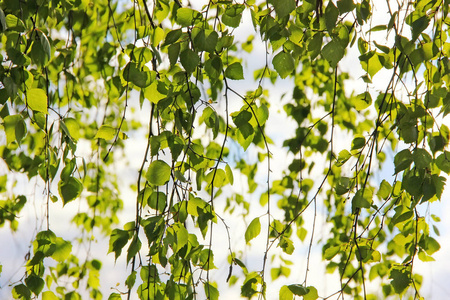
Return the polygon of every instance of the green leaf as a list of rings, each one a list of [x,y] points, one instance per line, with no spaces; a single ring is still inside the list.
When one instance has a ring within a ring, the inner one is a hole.
[[[68,135],[75,140],[77,140],[81,137],[80,128],[79,124],[77,120],[73,118],[65,118],[62,122],[65,126],[66,127],[68,132],[66,134]]]
[[[166,46],[174,43],[178,41],[182,34],[182,30],[180,29],[175,29],[177,30],[172,30],[168,32],[165,38],[164,45],[162,46]]]
[[[404,149],[395,155],[394,159],[395,171],[396,174],[410,167],[410,166],[413,161],[413,156],[410,151],[409,149]]]
[[[352,11],[356,6],[353,1],[354,0],[338,0],[337,2],[337,6],[341,15],[346,13]]]
[[[167,97],[167,93],[166,88],[163,82],[159,81],[153,81],[146,89],[145,87],[144,96],[152,103],[157,104],[163,99]]]
[[[126,66],[123,71],[123,77],[125,81],[130,82],[141,88],[147,87],[150,83],[150,79],[149,72],[143,71],[137,64],[133,62],[129,62]]]
[[[359,135],[357,135],[353,138],[352,143],[351,151],[352,150],[356,150],[360,149],[364,147],[366,143],[366,141],[364,137]]]
[[[186,72],[190,73],[194,72],[197,67],[199,64],[200,60],[197,54],[193,50],[189,49],[186,49],[180,53],[180,61]]]
[[[180,51],[180,44],[178,43],[174,44],[171,44],[168,48],[168,53],[170,65],[172,66],[176,64],[179,57]]]
[[[308,288],[305,287],[299,284],[292,284],[288,286],[289,290],[294,294],[298,296],[302,296],[308,294],[309,292]]]
[[[386,180],[382,180],[380,187],[377,193],[377,197],[378,196],[383,199],[387,199],[391,193],[392,191],[392,186]]]
[[[315,287],[311,286],[309,286],[308,288],[307,286],[308,293],[303,296],[303,300],[315,300],[319,298],[317,289]]]
[[[171,167],[165,162],[161,160],[154,160],[150,165],[148,170],[146,174],[146,178],[150,184],[161,186],[161,185],[165,185],[170,179],[171,171]]]
[[[106,140],[111,140],[115,137],[117,130],[114,128],[108,125],[102,125],[99,129],[94,137],[94,139],[96,139],[100,138]]]
[[[381,57],[374,51],[370,51],[360,56],[359,58],[362,68],[367,72],[368,72],[371,77],[373,77],[377,72],[383,68],[383,66],[380,61],[379,57]]]
[[[42,293],[42,300],[59,300],[59,298],[51,291],[46,291]]]
[[[133,257],[138,253],[141,248],[142,243],[141,242],[139,238],[135,237],[131,242],[128,249],[127,254],[127,265]]]
[[[22,116],[20,115],[8,115],[2,120],[4,121],[3,125],[5,128],[6,138],[7,144],[9,144],[15,141],[17,141],[20,145],[20,141],[25,137],[27,130],[27,128]]]
[[[43,279],[33,274],[31,275],[25,279],[25,282],[27,286],[35,295],[39,295],[42,290],[44,287],[45,283]]]
[[[235,80],[239,80],[244,79],[243,73],[243,69],[241,64],[237,62],[229,65],[225,71],[225,76],[228,78]]]
[[[222,61],[219,56],[215,55],[212,55],[205,63],[205,70],[208,75],[212,81],[213,81],[217,80],[220,76],[222,71]]]
[[[65,240],[59,237],[57,237],[55,243],[55,250],[52,254],[51,257],[57,261],[62,262],[66,261],[70,254],[72,250],[72,245],[69,241],[65,241]]]
[[[120,229],[114,229],[111,234],[109,244],[109,248],[108,253],[114,252],[115,254],[115,261],[119,257],[122,251],[122,248],[127,244],[129,239],[129,235],[128,232]]]
[[[338,166],[342,166],[352,155],[351,154],[348,150],[344,149],[339,153],[336,165]]]
[[[44,90],[36,88],[32,88],[32,89],[27,90],[27,104],[32,110],[40,112],[47,114],[48,113],[47,104],[47,96]]]
[[[279,291],[279,300],[292,300],[294,296],[294,295],[290,289],[289,290],[288,286],[284,285],[284,287],[283,285]]]
[[[345,53],[345,50],[339,41],[335,40],[333,40],[327,44],[323,47],[321,52],[323,56],[330,64],[332,68],[335,68],[340,60],[342,59]]]
[[[347,177],[341,177],[339,180],[338,184],[336,185],[335,190],[337,195],[342,195],[348,192],[349,191],[351,182],[349,178]]]
[[[369,188],[365,188],[357,191],[355,195],[352,200],[352,212],[354,213],[360,208],[370,208],[371,205],[373,201],[372,199],[373,195],[371,190]]]
[[[353,103],[356,110],[360,111],[365,109],[369,107],[372,103],[372,98],[369,92],[365,92],[361,94],[360,94],[354,98],[354,99]]]
[[[7,51],[8,59],[9,59],[15,64],[21,66],[28,66],[30,63],[31,65],[31,59],[26,55],[20,51],[19,51],[14,48],[8,48]]]
[[[295,63],[293,58],[290,54],[283,51],[281,52],[280,52],[273,58],[272,63],[275,69],[278,73],[280,77],[284,79],[285,78],[293,72],[295,68]]]
[[[421,148],[417,148],[414,150],[413,157],[414,163],[416,168],[421,169],[426,169],[431,167],[432,159],[431,153],[430,155],[427,150]]]
[[[16,31],[21,32],[25,31],[26,28],[25,25],[22,20],[21,20],[14,15],[10,14],[8,14],[5,19],[6,27],[7,29]]]
[[[340,249],[340,246],[333,246],[326,249],[323,256],[326,260],[330,260],[339,253]]]
[[[329,32],[333,32],[333,29],[335,29],[338,16],[339,16],[339,12],[337,7],[336,7],[332,1],[330,1],[327,6],[325,10],[325,14],[324,16],[326,27],[328,31]]]
[[[193,24],[196,19],[200,19],[201,15],[200,13],[192,9],[186,7],[182,7],[177,10],[176,15],[176,22],[182,26],[187,27]]]
[[[429,236],[424,238],[424,243],[423,247],[425,251],[426,251],[428,255],[431,255],[438,251],[441,247],[440,245],[433,237]]]
[[[132,271],[127,277],[126,281],[125,282],[125,283],[128,288],[128,289],[132,289],[132,288],[134,285],[136,280],[136,276],[137,272],[136,271]]]
[[[407,267],[399,265],[395,266],[391,269],[389,278],[391,278],[391,284],[394,288],[394,289],[397,294],[401,294],[411,283],[411,274]]]
[[[274,0],[273,3],[274,8],[277,15],[279,19],[284,18],[284,17],[289,15],[296,7],[296,5],[295,0]]]
[[[16,299],[31,299],[31,292],[29,288],[23,284],[21,284],[14,286],[14,288],[12,290],[12,294],[15,300]]]
[[[83,189],[83,185],[82,184],[77,178],[73,177],[69,177],[69,179],[65,181],[61,180],[59,181],[58,186],[59,193],[62,198],[63,204],[63,206],[79,197]]]
[[[231,168],[227,163],[225,166],[225,171],[227,178],[231,185],[233,185],[234,180],[233,173]]]
[[[232,114],[233,121],[240,132],[243,136],[245,140],[246,139],[254,133],[254,129],[252,125],[251,126],[249,122],[252,118],[252,113],[246,110],[242,110],[236,115]]]
[[[222,16],[222,22],[226,25],[235,28],[239,26],[242,16],[242,12],[244,11],[245,7],[244,5],[240,4],[236,4],[232,5],[229,5],[225,10]]]
[[[120,294],[118,293],[111,293],[109,297],[108,296],[108,300],[122,300],[122,298]]]
[[[227,176],[224,170],[220,169],[215,169],[217,170],[213,170],[206,175],[206,178],[205,178],[208,183],[208,185],[210,185],[212,180],[213,180],[214,177],[213,185],[218,188],[223,187],[227,182]]]
[[[207,282],[204,285],[204,289],[207,299],[214,300],[218,300],[219,298],[219,292],[216,287]]]
[[[245,240],[247,244],[253,239],[259,235],[261,230],[261,226],[259,218],[258,217],[253,219],[247,228],[245,234]]]

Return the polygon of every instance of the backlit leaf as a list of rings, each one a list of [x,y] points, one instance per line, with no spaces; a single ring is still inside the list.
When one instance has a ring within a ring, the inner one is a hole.
[[[114,128],[108,125],[102,125],[99,129],[94,137],[94,139],[100,138],[106,140],[111,140],[115,137],[117,130]]]
[[[28,105],[32,110],[41,112],[46,114],[48,113],[47,104],[47,96],[44,90],[36,88],[31,89],[27,90],[27,103]]]
[[[276,15],[277,13],[278,18],[283,18],[291,13],[296,7],[296,5],[295,0],[275,0],[271,3],[273,3],[275,9]]]
[[[229,65],[225,71],[225,76],[228,78],[235,80],[239,80],[244,79],[243,73],[243,69],[241,64],[237,62]]]
[[[285,78],[293,72],[295,68],[295,65],[293,57],[288,53],[287,53],[283,51],[281,52],[280,52],[273,58],[272,63],[275,69],[278,73],[281,78]]]
[[[150,165],[146,174],[146,178],[150,184],[157,185],[163,185],[167,183],[170,179],[171,171],[171,167],[165,162],[161,160],[154,160]]]
[[[180,61],[186,72],[190,73],[194,72],[200,61],[198,56],[195,52],[190,49],[185,49],[187,50],[182,51],[180,55]]]
[[[261,226],[259,218],[258,217],[253,219],[247,228],[245,234],[245,239],[246,243],[248,243],[253,239],[259,235],[261,230]]]
[[[73,177],[69,177],[67,181],[60,180],[58,184],[58,188],[60,196],[62,197],[63,205],[65,205],[79,197],[83,189],[83,185],[82,184],[77,178]]]

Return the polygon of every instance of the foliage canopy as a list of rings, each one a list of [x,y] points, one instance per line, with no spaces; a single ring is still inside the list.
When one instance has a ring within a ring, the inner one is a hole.
[[[12,296],[19,299],[78,299],[88,296],[94,299],[218,299],[227,285],[235,286],[244,298],[264,298],[273,281],[284,277],[284,284],[276,293],[280,299],[350,296],[354,299],[396,298],[399,294],[419,298],[422,277],[412,269],[416,260],[429,261],[440,246],[436,239],[438,216],[425,214],[423,208],[441,198],[450,169],[449,130],[443,119],[450,111],[450,44],[447,40],[450,1],[442,0],[388,1],[383,3],[366,0],[295,0],[241,1],[121,0],[7,0],[0,2],[0,116],[1,126],[0,223],[18,231],[27,206],[39,206],[33,237],[19,280],[12,285]],[[327,272],[336,274],[339,289],[328,295],[321,294],[320,283],[308,277],[311,253],[316,244],[320,245]],[[128,272],[125,282],[106,296],[99,277],[102,266],[125,259]],[[298,253],[293,251],[304,244],[309,249],[304,261],[304,282],[292,282],[289,276],[298,266]],[[93,250],[99,237],[108,236],[109,250],[97,257]],[[55,224],[59,213],[72,214],[71,224]],[[248,249],[258,253],[258,267],[248,260]],[[282,122],[274,123],[270,117],[281,106]],[[272,90],[288,85],[290,89],[280,97]],[[213,279],[216,272],[228,273],[222,282]],[[319,218],[327,232],[318,238]],[[228,262],[216,260],[227,249]],[[361,78],[352,78],[355,69],[362,69]],[[377,8],[384,16],[381,22],[375,18]],[[269,136],[275,126],[282,136]],[[370,281],[382,286],[381,290],[370,288]],[[77,228],[71,237],[64,228]],[[134,196],[124,192],[130,183]]]

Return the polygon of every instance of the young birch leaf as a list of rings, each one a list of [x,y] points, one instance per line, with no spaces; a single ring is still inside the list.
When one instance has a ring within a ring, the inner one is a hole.
[[[234,179],[231,167],[227,164],[225,166],[225,171],[227,178],[231,185],[233,185]]]
[[[279,300],[292,300],[294,296],[293,292],[287,287],[289,286],[283,285],[279,291]]]
[[[283,51],[281,52],[280,52],[273,58],[272,63],[276,71],[277,71],[281,78],[285,78],[293,72],[295,68],[295,63],[293,58],[290,54]]]
[[[135,237],[130,244],[127,253],[127,264],[129,263],[132,258],[136,255],[141,248],[142,243],[141,242],[139,239],[140,238]]]
[[[59,262],[61,262],[66,261],[70,254],[72,250],[72,245],[69,241],[65,241],[65,240],[59,237],[57,237],[55,243],[55,250],[52,254],[51,257],[55,260]]]
[[[69,179],[65,181],[61,180],[58,184],[58,190],[61,197],[62,197],[63,205],[65,205],[69,202],[72,201],[77,198],[81,194],[83,187],[82,183],[76,178],[74,177],[69,177]]]
[[[323,57],[329,62],[332,68],[335,68],[340,60],[342,59],[345,53],[345,51],[340,42],[335,40],[333,40],[323,47],[322,52]]]
[[[229,5],[226,9],[222,16],[222,22],[226,25],[235,28],[239,26],[242,17],[242,13],[245,7],[245,6],[241,4],[237,4],[235,5]]]
[[[314,300],[318,299],[318,292],[316,288],[312,286],[308,286],[310,287],[307,287],[308,293],[304,295],[303,294],[303,299],[306,300]]]
[[[397,294],[401,294],[410,284],[411,283],[410,272],[407,268],[408,267],[400,266],[394,266],[391,270],[389,278],[391,278],[391,284],[394,288],[394,289]]]
[[[156,185],[160,186],[166,184],[170,179],[171,171],[171,167],[165,162],[161,160],[154,160],[150,165],[148,170],[146,174],[146,178],[150,184]]]
[[[205,293],[207,297],[207,299],[214,300],[218,300],[219,298],[219,292],[216,287],[207,282],[206,283],[204,286]]]
[[[382,180],[380,187],[377,193],[377,197],[378,196],[383,199],[387,199],[391,193],[392,191],[392,187],[386,180]]]
[[[372,192],[369,188],[365,188],[357,191],[355,195],[352,200],[352,212],[355,213],[357,208],[370,208],[370,207],[372,203]]]
[[[59,300],[59,298],[51,291],[46,291],[42,293],[42,300]]]
[[[187,27],[193,24],[194,20],[200,16],[199,12],[189,8],[182,7],[177,10],[176,17],[176,22],[182,26]]]
[[[128,233],[124,230],[118,229],[114,229],[111,234],[109,244],[109,248],[108,253],[113,252],[115,253],[115,261],[119,257],[122,251],[122,248],[127,244],[129,237]]]
[[[305,287],[301,285],[297,284],[293,284],[288,286],[289,290],[294,294],[298,296],[302,296],[308,294],[309,291],[308,288]]]
[[[283,18],[291,13],[296,7],[296,5],[295,0],[274,0],[273,3],[274,8],[277,15],[279,19]]]
[[[111,140],[115,137],[116,131],[117,130],[108,125],[102,125],[94,137],[94,139],[96,139],[100,138],[106,140]]]
[[[395,170],[395,174],[399,173],[399,172],[408,168],[409,168],[413,160],[413,156],[410,151],[409,149],[404,149],[395,155],[394,160]]]
[[[225,71],[225,76],[233,80],[239,80],[244,79],[243,72],[243,68],[241,64],[237,62],[229,65]]]
[[[261,230],[261,226],[259,218],[258,217],[254,219],[253,219],[249,225],[245,233],[245,237],[246,243],[249,243],[249,241],[258,236]]]
[[[163,88],[163,83],[158,81],[154,81],[150,86],[145,89],[144,94],[145,98],[146,98],[151,102],[155,104],[156,104],[161,100],[167,97],[165,96],[167,95],[160,93],[163,91],[164,87]]]
[[[32,88],[34,89],[29,89],[27,92],[27,103],[30,108],[34,111],[36,111],[41,112],[46,114],[48,113],[47,104],[47,96],[44,90],[37,88]]]
[[[31,275],[25,279],[25,282],[27,286],[35,295],[39,295],[42,290],[44,287],[45,283],[43,279],[33,274]]]
[[[198,56],[195,52],[190,49],[187,49],[180,53],[180,61],[186,72],[190,73],[194,72],[200,61]]]

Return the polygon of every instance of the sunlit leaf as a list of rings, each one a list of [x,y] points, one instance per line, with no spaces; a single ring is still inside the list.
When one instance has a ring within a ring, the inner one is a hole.
[[[232,63],[226,68],[225,72],[225,76],[228,78],[235,80],[239,80],[244,79],[243,73],[243,69],[241,64],[239,63]]]
[[[281,78],[285,78],[293,72],[295,68],[295,65],[293,57],[288,53],[287,53],[283,51],[275,55],[272,61],[272,63],[276,71],[277,71]]]
[[[62,199],[64,205],[74,200],[79,197],[83,189],[83,185],[82,184],[77,178],[73,177],[69,177],[68,180],[63,181],[63,180],[59,181],[58,186],[59,193]]]
[[[259,218],[258,217],[253,219],[247,228],[245,232],[245,237],[246,243],[248,243],[253,239],[258,236],[261,230],[261,226]]]
[[[117,132],[118,131],[114,128],[108,125],[102,125],[99,129],[94,137],[95,138],[100,138],[106,140],[112,140],[115,136]]]
[[[167,183],[170,179],[171,171],[171,167],[165,162],[161,160],[154,160],[150,165],[146,174],[146,178],[150,184],[157,185],[163,185]]]
[[[36,88],[31,89],[27,90],[27,103],[28,105],[32,110],[41,112],[46,114],[48,113],[47,104],[47,96],[44,90]]]

